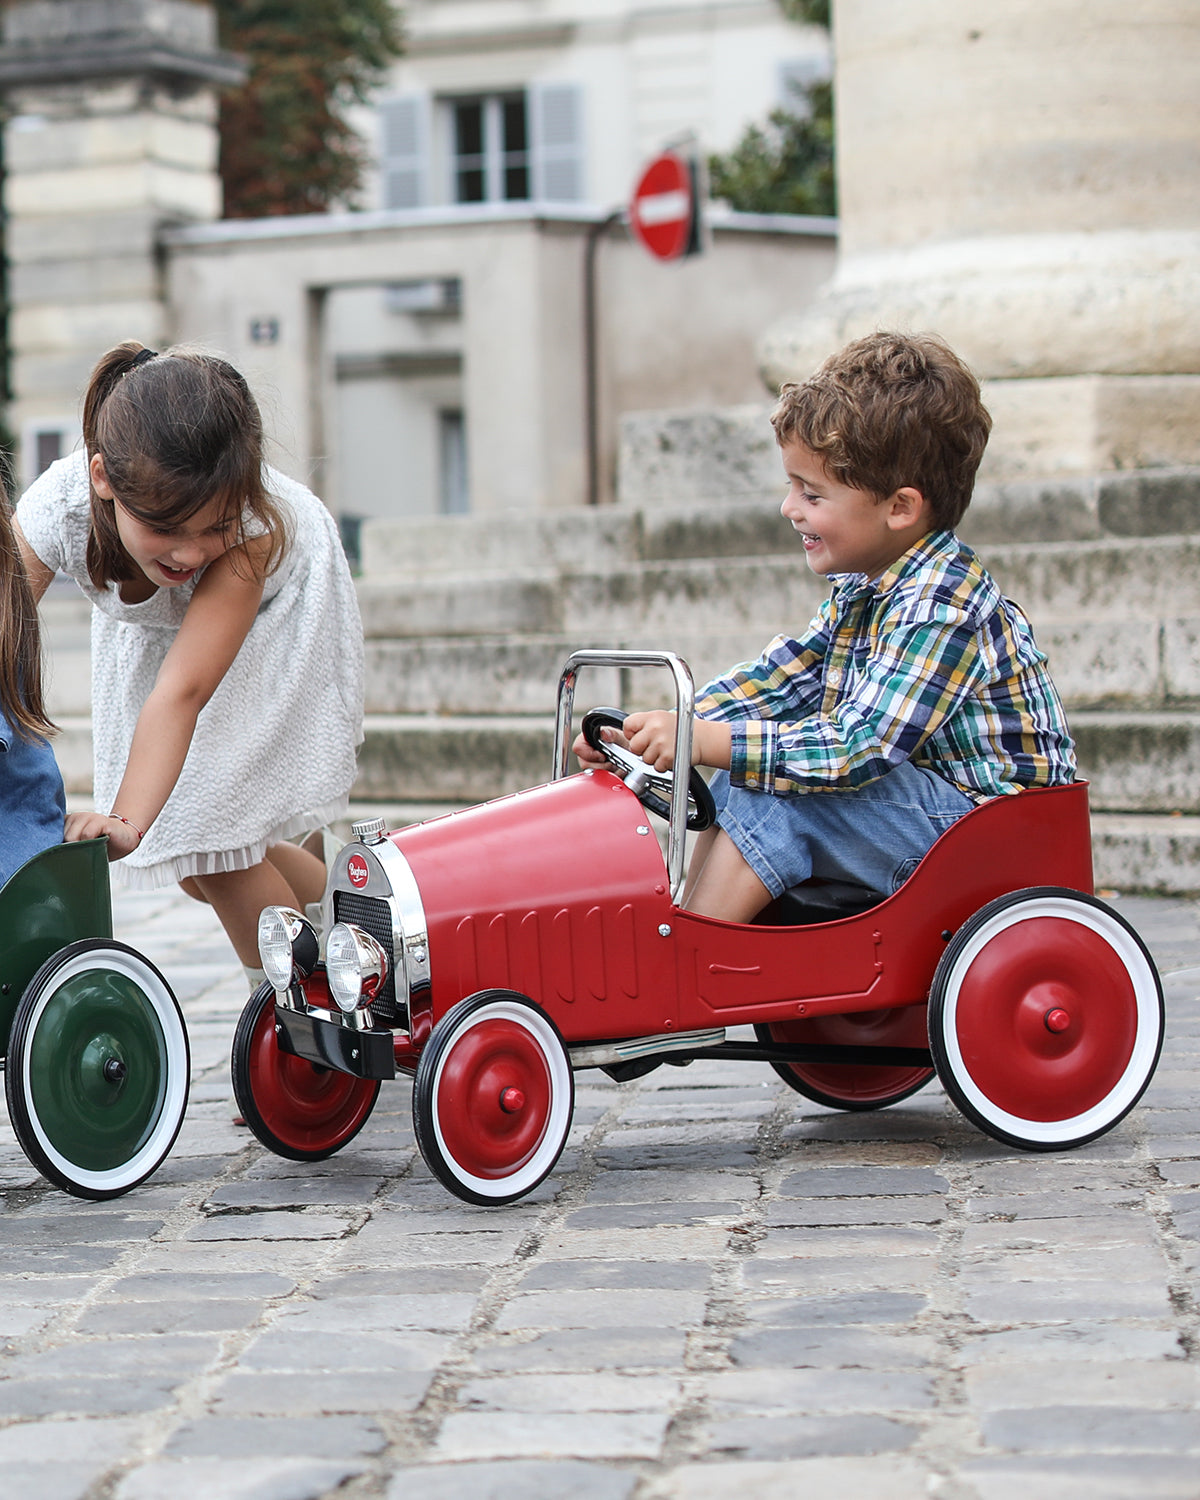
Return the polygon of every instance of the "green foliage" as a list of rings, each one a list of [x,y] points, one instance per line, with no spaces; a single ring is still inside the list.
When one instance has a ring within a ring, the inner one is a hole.
[[[221,45],[246,58],[251,72],[246,86],[223,94],[220,109],[220,172],[224,186],[226,217],[239,218],[327,211],[334,203],[353,203],[366,161],[364,143],[342,113],[346,105],[367,100],[403,47],[394,0],[217,0]]]
[[[710,195],[725,200],[737,211],[836,216],[832,84],[826,81],[805,88],[799,110],[777,108],[770,113],[765,127],[751,125],[730,153],[709,157]]]
[[[779,0],[780,7],[788,18],[799,23],[820,25],[829,28],[831,23],[831,0]]]

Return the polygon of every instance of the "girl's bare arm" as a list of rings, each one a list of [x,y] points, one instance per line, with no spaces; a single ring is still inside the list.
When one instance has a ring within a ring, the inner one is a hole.
[[[108,834],[110,859],[130,854],[161,811],[176,784],[188,752],[199,713],[209,701],[242,646],[261,601],[263,584],[259,569],[266,547],[257,541],[223,555],[208,567],[196,588],[178,632],[162,664],[152,690],[140,712],[123,778],[111,811],[129,820],[132,828],[100,812],[74,814],[67,819],[66,836],[70,841]]]
[[[40,601],[55,576],[54,570],[48,567],[33,551],[14,516],[11,523],[20,556],[22,560],[35,603]]]

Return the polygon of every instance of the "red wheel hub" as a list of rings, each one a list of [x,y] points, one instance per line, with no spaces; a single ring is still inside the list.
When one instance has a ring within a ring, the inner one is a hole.
[[[493,1017],[468,1028],[453,1042],[445,1059],[437,1085],[436,1114],[444,1146],[463,1170],[479,1178],[498,1179],[516,1172],[531,1159],[545,1135],[552,1104],[552,1079],[540,1044],[524,1027],[505,1019]]]
[[[1002,1109],[1023,1119],[1046,1122],[1075,1117],[1101,1103],[1115,1088],[1127,1068],[1136,1039],[1137,997],[1125,967],[1114,962],[1111,944],[1083,923],[1051,915],[1022,920],[996,934],[973,959],[958,989],[955,1013],[956,1035],[965,1066],[979,1089]]]
[[[927,1043],[924,1006],[860,1012],[838,1013],[791,1022],[773,1023],[768,1027],[772,1039],[782,1043],[820,1045],[903,1046],[924,1047]],[[861,1063],[795,1063],[786,1065],[802,1080],[832,1099],[862,1105],[885,1103],[907,1093],[932,1076],[932,1068],[908,1065]]]
[[[275,1037],[273,995],[264,1003],[253,1033],[248,1061],[254,1103],[264,1123],[281,1141],[301,1151],[334,1150],[341,1141],[354,1134],[373,1106],[377,1087],[374,1082],[320,1067],[280,1050]]]

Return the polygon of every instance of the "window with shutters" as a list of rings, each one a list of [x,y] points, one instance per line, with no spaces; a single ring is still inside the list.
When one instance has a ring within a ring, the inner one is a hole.
[[[416,208],[433,202],[472,203],[537,200],[552,202],[575,202],[584,199],[582,92],[578,85],[556,83],[492,93],[444,97],[432,102],[426,95],[400,96],[381,104],[381,168],[383,205],[388,208]]]

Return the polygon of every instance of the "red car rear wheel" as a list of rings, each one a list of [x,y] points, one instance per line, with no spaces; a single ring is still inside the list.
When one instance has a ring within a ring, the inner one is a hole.
[[[573,1076],[565,1044],[556,1026],[534,1002],[511,991],[489,990],[460,1001],[437,1024],[421,1053],[413,1089],[413,1114],[416,1137],[426,1164],[448,1189],[467,1202],[504,1205],[525,1196],[547,1176],[558,1159],[570,1128],[574,1099]]]
[[[1135,1105],[1154,1073],[1162,1043],[1164,1014],[1161,986],[1153,962],[1134,929],[1102,902],[1074,890],[1046,887],[1014,893],[987,904],[958,931],[939,964],[929,998],[930,1049],[947,1092],[967,1117],[999,1141],[1031,1150],[1063,1149],[1084,1143],[1108,1131]]]
[[[934,1077],[934,1068],[909,1065],[858,1063],[799,1063],[775,1062],[770,1065],[791,1088],[812,1101],[828,1107],[852,1111],[874,1110],[899,1102],[921,1089]],[[810,1019],[755,1025],[759,1041],[795,1045],[926,1046],[923,1008],[915,1006],[819,1016]]]
[[[274,1153],[292,1160],[319,1160],[336,1153],[358,1133],[372,1112],[380,1087],[378,1080],[367,1080],[321,1067],[279,1049],[275,1033],[275,992],[271,984],[263,984],[251,995],[236,1028],[231,1057],[234,1094],[240,1110],[253,1134]]]

